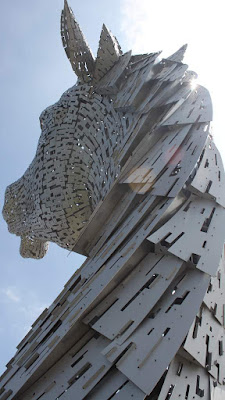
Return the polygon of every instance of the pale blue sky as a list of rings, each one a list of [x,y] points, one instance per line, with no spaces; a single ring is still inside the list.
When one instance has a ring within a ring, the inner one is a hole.
[[[39,116],[44,108],[57,101],[65,90],[75,84],[76,78],[65,55],[60,39],[60,16],[63,0],[41,0],[37,1],[19,0],[9,0],[1,5],[0,27],[1,33],[1,62],[0,66],[1,94],[1,142],[0,153],[1,173],[0,200],[2,209],[5,187],[21,176],[33,158],[40,133]],[[212,91],[215,113],[214,134],[225,159],[223,111],[225,86],[223,79],[224,57],[223,43],[224,33],[222,1],[217,0],[214,8],[211,1],[195,0],[184,1],[180,0],[161,0],[158,4],[152,0],[104,0],[88,0],[82,1],[70,0],[70,4],[95,55],[103,21],[118,38],[124,51],[134,48],[136,52],[149,52],[164,49],[167,56],[185,43],[190,43],[185,61],[198,72],[201,82]],[[19,239],[8,233],[5,223],[1,217],[0,233],[1,237],[0,300],[0,373],[4,371],[4,366],[14,354],[16,346],[23,337],[31,324],[45,306],[49,306],[75,270],[80,266],[84,258],[73,253],[68,256],[68,252],[52,244],[46,257],[38,261],[22,259],[19,253]]]

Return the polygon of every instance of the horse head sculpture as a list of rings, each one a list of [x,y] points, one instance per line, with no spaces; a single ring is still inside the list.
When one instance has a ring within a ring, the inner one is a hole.
[[[164,129],[163,122],[192,92],[190,83],[195,75],[191,72],[187,72],[187,65],[181,63],[186,47],[184,46],[168,59],[159,60],[159,53],[132,56],[130,52],[123,54],[117,40],[103,24],[97,56],[95,60],[66,0],[61,20],[61,32],[63,45],[72,67],[78,78],[77,84],[65,92],[57,103],[43,111],[40,118],[42,132],[34,159],[22,177],[7,188],[3,213],[4,218],[8,224],[9,231],[21,237],[20,253],[24,257],[41,258],[46,254],[49,241],[54,242],[64,248],[71,250],[81,231],[99,202],[105,197],[132,152],[135,140],[129,145],[129,139],[148,131],[154,132]]]
[[[3,214],[11,232],[21,237],[21,254],[25,257],[41,258],[45,255],[49,241],[89,256],[82,267],[75,272],[50,307],[41,314],[20,344],[1,379],[0,400],[77,399],[158,399],[224,399],[225,365],[224,341],[225,289],[224,247],[225,227],[225,179],[222,161],[211,135],[212,106],[209,94],[205,88],[192,84],[195,76],[182,61],[186,45],[168,58],[160,60],[159,53],[132,56],[130,52],[123,54],[117,41],[103,24],[97,56],[95,60],[66,1],[61,21],[63,46],[79,81],[76,85],[64,93],[58,102],[44,111],[40,118],[42,133],[35,158],[21,179],[8,187]]]

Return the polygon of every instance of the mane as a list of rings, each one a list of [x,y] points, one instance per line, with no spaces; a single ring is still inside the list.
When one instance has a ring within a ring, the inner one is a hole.
[[[91,51],[70,8],[65,0],[65,6],[62,13],[61,28],[62,39],[65,50],[73,68],[77,75],[80,83],[87,82],[90,87],[90,97],[95,93],[108,97],[113,104],[114,108],[123,119],[122,134],[118,134],[120,142],[117,147],[114,158],[119,166],[123,167],[134,150],[137,154],[136,145],[144,138],[151,136],[150,146],[155,145],[161,134],[173,129],[177,132],[178,128],[188,124],[190,129],[195,124],[206,123],[205,131],[209,132],[209,123],[212,118],[212,107],[209,92],[204,88],[194,83],[197,73],[188,70],[188,65],[182,62],[187,46],[183,46],[171,56],[160,60],[161,52],[137,55],[132,56],[131,51],[123,54],[117,40],[103,23],[96,60],[95,60]],[[137,162],[137,156],[129,164],[129,168]],[[180,112],[185,108],[185,113]],[[141,158],[140,151],[138,157]]]

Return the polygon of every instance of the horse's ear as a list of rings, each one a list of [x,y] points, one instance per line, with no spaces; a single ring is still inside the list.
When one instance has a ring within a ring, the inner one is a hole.
[[[94,76],[94,83],[98,82],[113,66],[119,59],[119,58],[122,53],[121,48],[117,40],[103,23],[99,44],[96,61]]]
[[[68,5],[67,0],[65,0],[64,7],[61,18],[61,33],[63,45],[65,51],[74,71],[82,83],[83,82],[88,82],[92,79],[95,65],[95,61],[92,53],[77,22],[74,17],[73,13],[71,9]]]

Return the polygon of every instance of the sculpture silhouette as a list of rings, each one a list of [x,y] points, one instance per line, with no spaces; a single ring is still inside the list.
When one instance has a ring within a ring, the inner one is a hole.
[[[182,61],[186,45],[167,59],[159,59],[160,53],[132,56],[130,52],[123,54],[117,41],[103,24],[97,56],[95,60],[66,1],[61,23],[63,45],[78,79],[77,84],[63,94],[59,102],[45,110],[41,116],[42,133],[34,160],[22,178],[7,188],[4,215],[11,232],[21,236],[21,254],[25,257],[42,258],[46,252],[48,240],[88,256],[87,261],[74,275],[50,307],[43,312],[19,346],[1,381],[0,400],[13,400],[116,399],[140,399],[163,400],[194,399],[221,400],[225,393],[224,316],[224,288],[225,279],[223,249],[225,231],[224,216],[224,173],[221,159],[210,132],[212,113],[210,96],[206,89],[192,83],[196,76]]]

